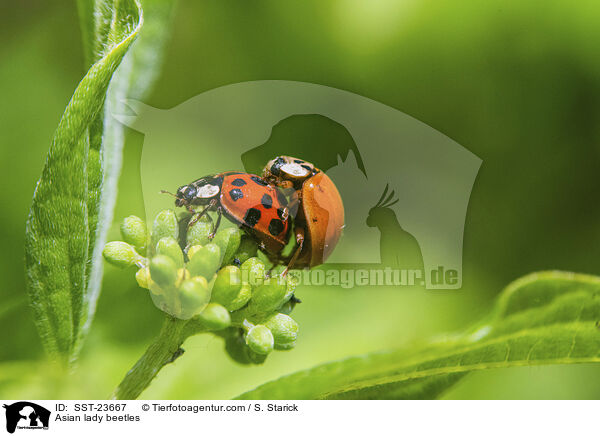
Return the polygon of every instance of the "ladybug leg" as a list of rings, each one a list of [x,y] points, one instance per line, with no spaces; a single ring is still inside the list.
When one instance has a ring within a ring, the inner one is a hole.
[[[296,192],[298,193],[294,194],[287,205],[284,209],[287,215],[287,216],[291,216],[295,218],[298,213],[299,206],[301,202],[301,192]]]
[[[208,235],[209,240],[212,240],[214,238],[220,224],[222,215],[222,208],[220,207],[218,207],[216,211],[217,213],[217,219],[216,223],[213,228],[213,231]]]
[[[296,228],[296,242],[298,246],[286,268],[280,276],[285,277],[290,269],[291,269],[298,258],[302,250],[305,238],[304,233],[304,228]]]
[[[195,214],[194,218],[189,222],[188,227],[189,228],[196,224],[195,223],[199,221],[201,217],[202,217],[211,209],[216,205],[217,200],[212,200],[209,204],[209,205],[204,208],[201,212],[194,212]],[[210,219],[210,215],[206,215],[209,217]]]
[[[286,189],[292,189],[293,187],[293,182],[285,180],[281,180],[276,183],[277,186],[285,190]]]
[[[279,179],[278,177],[272,176],[263,176],[263,180],[269,184],[269,185],[278,187],[284,189],[288,189],[293,188],[293,182],[286,180]]]

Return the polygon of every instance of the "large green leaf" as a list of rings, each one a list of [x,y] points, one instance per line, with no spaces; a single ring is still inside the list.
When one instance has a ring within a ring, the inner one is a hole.
[[[122,156],[125,128],[111,116],[118,103],[128,97],[142,98],[154,80],[161,59],[160,50],[166,36],[174,1],[145,0],[149,10],[149,27],[142,33],[142,9],[136,0],[78,0],[78,5],[86,63],[89,70],[77,88],[56,130],[42,175],[37,185],[26,229],[26,268],[29,294],[42,342],[52,358],[64,361],[74,361],[92,320],[100,290],[103,263],[101,252],[112,220]],[[140,32],[142,36],[134,42]]]
[[[544,272],[529,275],[508,286],[500,296],[491,315],[484,321],[464,332],[439,340],[420,350],[399,350],[353,357],[289,375],[263,385],[242,395],[240,399],[384,399],[435,398],[470,371],[516,366],[550,364],[564,364],[600,361],[600,278],[561,272]]]
[[[41,177],[37,184],[26,228],[25,250],[28,291],[35,314],[35,319],[45,348],[54,359],[67,360],[73,357],[81,330],[86,318],[85,297],[90,264],[89,253],[94,237],[95,213],[90,220],[89,184],[98,185],[99,160],[95,168],[89,168],[88,161],[91,155],[89,129],[101,112],[111,78],[134,40],[142,24],[141,11],[137,3],[131,0],[120,2],[111,9],[110,38],[102,55],[91,67],[76,89],[55,132]],[[90,169],[96,170],[90,176]]]
[[[125,141],[125,127],[112,116],[123,112],[122,102],[128,98],[143,99],[151,88],[158,74],[162,60],[163,47],[169,31],[169,26],[174,8],[174,0],[143,0],[144,23],[138,37],[113,76],[108,91],[103,111],[99,114],[88,130],[90,149],[88,164],[88,221],[91,240],[88,253],[90,264],[83,304],[84,318],[73,352],[76,355],[91,324],[100,292],[104,262],[102,256],[102,252],[113,218],[114,207],[116,202],[118,179],[121,171],[123,148]],[[103,0],[80,0],[79,4],[85,50],[93,59],[101,55],[106,44],[115,39],[111,31],[106,36],[106,22],[110,22],[108,12],[114,2]],[[90,10],[95,11],[93,24],[94,34],[89,36],[90,19],[84,19]]]

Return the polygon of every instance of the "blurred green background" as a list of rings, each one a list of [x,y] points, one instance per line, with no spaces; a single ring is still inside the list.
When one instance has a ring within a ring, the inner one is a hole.
[[[561,269],[594,274],[600,272],[600,154],[600,58],[598,54],[600,6],[596,0],[564,1],[454,1],[412,0],[255,2],[179,1],[171,38],[166,47],[165,65],[148,104],[169,109],[198,93],[223,85],[249,80],[280,79],[312,82],[347,90],[392,106],[441,131],[483,159],[470,202],[465,229],[463,290],[455,291],[307,288],[297,291],[303,302],[293,313],[301,328],[297,348],[287,353],[273,353],[262,367],[243,367],[228,360],[217,337],[196,337],[185,342],[186,355],[165,369],[141,398],[206,399],[229,398],[284,374],[345,356],[412,344],[463,327],[487,313],[501,287],[525,273],[546,269]],[[4,281],[0,291],[0,398],[106,398],[160,329],[162,315],[136,283],[132,272],[107,267],[97,315],[77,370],[68,379],[46,362],[25,296],[23,262],[24,227],[35,184],[40,174],[54,129],[75,87],[83,75],[83,56],[75,2],[21,1],[2,6],[0,61],[0,174],[2,178],[0,226],[0,273]],[[445,398],[600,398],[600,366],[581,365],[496,370],[473,374],[446,394]],[[144,215],[139,166],[143,136],[129,131],[111,240],[118,237],[118,221],[130,214]]]

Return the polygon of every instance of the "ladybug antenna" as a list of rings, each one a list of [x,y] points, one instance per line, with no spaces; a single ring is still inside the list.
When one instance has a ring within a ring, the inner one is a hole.
[[[176,198],[178,198],[177,195],[174,194],[170,192],[165,190],[161,190],[160,193],[164,194],[168,194]]]

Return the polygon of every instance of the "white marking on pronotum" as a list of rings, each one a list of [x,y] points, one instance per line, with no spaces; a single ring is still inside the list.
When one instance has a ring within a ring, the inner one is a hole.
[[[209,198],[213,197],[218,194],[220,190],[219,186],[215,185],[207,184],[198,189],[197,194],[198,197],[203,198]]]
[[[309,174],[309,170],[296,163],[287,163],[283,165],[282,164],[281,170],[293,176],[300,177],[305,176]]]

